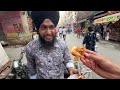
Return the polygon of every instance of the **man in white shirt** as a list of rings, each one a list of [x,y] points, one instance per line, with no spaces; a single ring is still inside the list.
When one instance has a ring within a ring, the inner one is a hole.
[[[61,39],[62,37],[62,35],[63,31],[61,27],[59,27],[59,35]]]

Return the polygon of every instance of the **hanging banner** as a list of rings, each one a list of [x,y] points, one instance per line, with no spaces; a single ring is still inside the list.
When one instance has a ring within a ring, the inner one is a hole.
[[[111,22],[115,22],[119,20],[120,18],[120,13],[116,13],[116,14],[109,15],[98,19],[94,20],[94,24],[103,23]]]

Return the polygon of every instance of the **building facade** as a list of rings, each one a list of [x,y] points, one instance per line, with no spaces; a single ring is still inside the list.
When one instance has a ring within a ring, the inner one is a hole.
[[[29,29],[28,20],[27,18],[28,16],[26,11],[4,11],[0,12],[0,21],[1,29],[0,29],[2,33],[1,33],[4,38],[1,38],[0,40],[6,41],[11,45],[26,45],[31,39],[31,33]]]

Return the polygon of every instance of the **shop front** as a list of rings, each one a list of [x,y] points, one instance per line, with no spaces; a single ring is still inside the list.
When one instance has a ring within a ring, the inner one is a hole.
[[[22,12],[20,11],[7,11],[3,13],[0,13],[0,22],[4,33],[6,38],[10,45],[23,45],[27,44],[30,40],[29,37],[30,39],[30,34],[27,29],[26,26],[26,24],[23,24],[22,17],[24,15],[25,17],[25,14],[20,13]]]
[[[111,40],[120,41],[120,13],[116,13],[116,14],[109,15],[98,19],[94,20],[94,25],[99,24],[107,24],[108,25],[109,24],[110,31],[109,38]]]
[[[118,13],[110,15],[97,19],[94,20],[94,24],[97,25],[95,24],[106,23],[113,22],[114,23],[120,19],[120,13]]]
[[[114,22],[116,23],[111,23],[110,26],[110,35],[109,39],[111,40],[120,41],[120,18],[119,21]]]

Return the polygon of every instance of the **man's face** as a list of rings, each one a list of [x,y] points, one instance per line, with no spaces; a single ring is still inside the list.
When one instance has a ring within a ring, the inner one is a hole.
[[[49,43],[53,41],[55,37],[56,33],[56,30],[54,25],[52,21],[48,19],[45,19],[41,25],[39,29],[39,33],[40,37],[44,39],[45,41]]]

